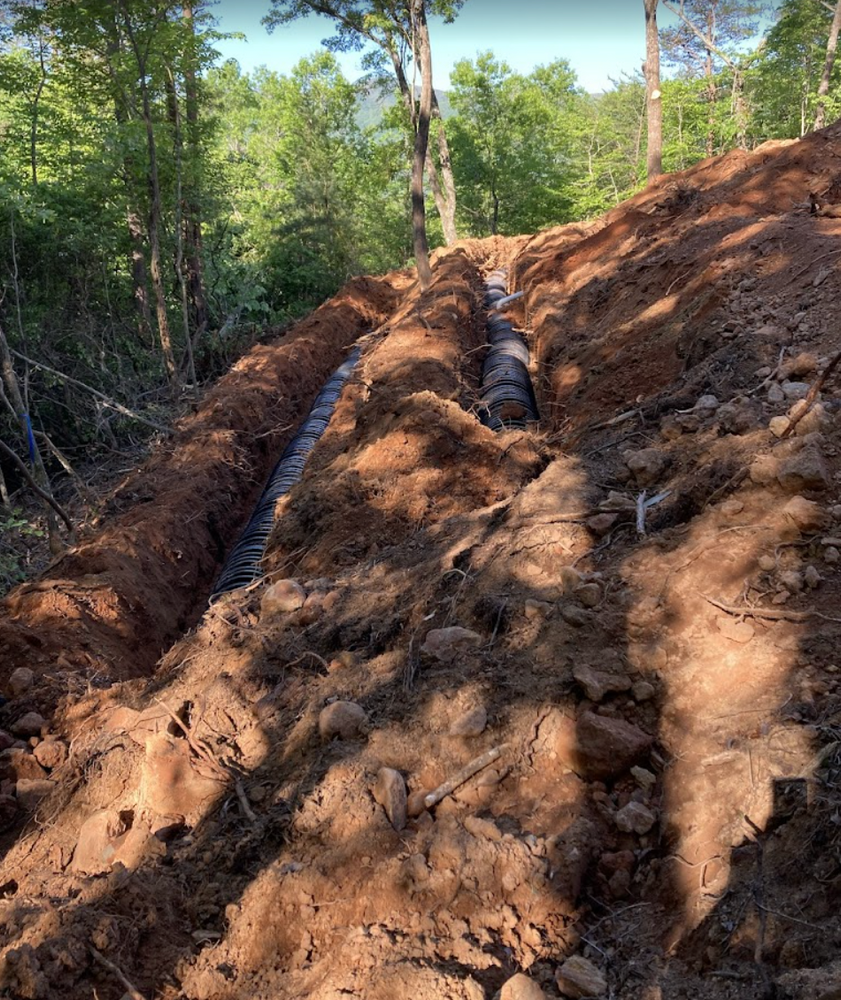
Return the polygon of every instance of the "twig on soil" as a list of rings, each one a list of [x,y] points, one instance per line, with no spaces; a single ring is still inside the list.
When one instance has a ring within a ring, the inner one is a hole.
[[[789,280],[790,282],[810,271],[817,262],[831,256],[841,253],[841,250],[832,250],[820,255],[815,258],[807,265],[792,276]]]
[[[505,744],[504,744],[487,751],[473,760],[460,770],[452,777],[440,785],[424,797],[424,807],[429,810],[481,770],[488,766],[500,757]]]
[[[816,398],[829,376],[841,361],[841,351],[837,351],[813,384],[805,398],[805,405],[799,408],[799,412],[791,418],[788,426],[782,434],[783,439],[791,436],[796,426],[810,410]]]
[[[307,657],[311,657],[317,661],[325,670],[329,672],[329,665],[325,659],[313,651],[307,650],[294,660],[286,665],[287,669],[295,666]]]
[[[251,807],[248,801],[243,784],[240,778],[235,778],[234,785],[241,811],[246,818],[254,825],[258,824],[258,819]]]
[[[503,601],[499,608],[494,627],[490,640],[486,648],[491,649],[495,642],[503,614],[507,606],[507,601]]]
[[[813,618],[817,618],[827,621],[841,624],[841,618],[831,617],[816,611],[808,611],[800,612],[761,608],[754,608],[747,606],[734,606],[725,604],[712,598],[707,595],[701,594],[710,604],[729,614],[761,618],[772,620],[783,620],[797,622],[803,622]]]
[[[125,989],[131,1000],[146,1000],[145,996],[137,989],[125,975],[120,968],[104,956],[94,946],[89,946],[92,955],[94,959],[114,975]]]

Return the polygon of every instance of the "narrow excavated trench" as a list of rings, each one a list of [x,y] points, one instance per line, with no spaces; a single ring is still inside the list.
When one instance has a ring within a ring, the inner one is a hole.
[[[841,691],[836,674],[841,433],[832,373],[798,432],[778,437],[795,395],[826,373],[834,349],[838,271],[802,285],[802,263],[834,252],[840,224],[788,206],[780,192],[821,187],[841,159],[820,137],[702,165],[678,179],[696,195],[678,198],[669,178],[598,221],[511,240],[468,241],[434,254],[432,287],[424,294],[406,277],[355,284],[277,345],[258,349],[189,418],[199,426],[122,487],[100,539],[84,541],[77,576],[70,561],[9,597],[1,625],[6,666],[36,665],[39,681],[0,708],[0,727],[22,737],[1,754],[6,855],[0,863],[0,990],[28,1000],[117,995],[116,967],[147,1000],[273,1000],[277,997],[490,1000],[517,974],[538,997],[820,999],[839,981],[838,734]],[[223,559],[186,547],[207,539],[206,504],[225,522],[218,541],[232,541],[330,374],[365,333],[364,350],[294,488],[274,498],[259,580],[242,580],[201,614]],[[163,465],[180,471],[179,489],[202,514],[191,523],[145,482]],[[110,620],[97,601],[117,553],[121,570],[151,568],[145,591],[116,582]],[[493,396],[513,370],[536,374],[532,396]],[[500,368],[489,362],[498,338],[511,351]],[[40,710],[43,725],[24,738],[21,724]],[[147,625],[157,649],[135,653]],[[510,287],[524,294],[487,314]]]

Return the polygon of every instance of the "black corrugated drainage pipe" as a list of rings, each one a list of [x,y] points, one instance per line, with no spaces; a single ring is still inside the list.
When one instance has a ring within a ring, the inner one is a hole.
[[[498,310],[499,305],[508,303],[519,295],[509,296],[506,291],[507,271],[500,269],[493,272],[486,281],[484,302],[489,311],[487,326],[490,348],[483,362],[480,418],[485,425],[496,431],[514,428],[525,428],[528,422],[540,420],[531,380],[528,370],[529,352],[524,338]]]
[[[271,474],[252,515],[248,523],[230,554],[210,598],[211,603],[222,595],[253,582],[263,575],[261,564],[267,542],[275,520],[275,507],[278,499],[289,492],[300,480],[310,453],[328,426],[341,392],[359,360],[361,348],[355,347],[344,362],[333,374],[319,393],[308,416],[287,446]]]

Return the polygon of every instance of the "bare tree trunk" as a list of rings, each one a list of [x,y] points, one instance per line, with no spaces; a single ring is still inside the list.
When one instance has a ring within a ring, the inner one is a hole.
[[[458,239],[455,221],[456,205],[456,189],[445,125],[441,115],[437,97],[433,88],[432,97],[432,117],[438,120],[437,137],[438,152],[441,180],[443,184],[443,196],[440,201],[436,197],[436,205],[442,224],[446,245],[452,245]]]
[[[414,253],[422,290],[428,289],[431,283],[431,270],[426,229],[423,178],[428,145],[433,90],[431,50],[424,0],[412,0],[412,12],[422,77],[422,82],[414,149],[412,177],[412,217]]]
[[[34,472],[33,478],[37,486],[46,494],[52,495],[49,478],[31,428],[31,422],[22,396],[14,369],[8,342],[0,325],[0,368],[2,372],[2,380],[5,385],[11,405],[15,412],[23,435],[27,441]],[[58,555],[65,549],[61,540],[57,515],[50,504],[46,501],[45,509],[48,531],[49,547],[53,555]]]
[[[649,183],[662,174],[662,105],[660,85],[660,50],[656,14],[658,0],[644,0],[646,35],[646,60],[643,68],[646,84],[647,126],[647,178]]]
[[[201,213],[195,194],[194,185],[190,184],[184,206],[185,256],[187,278],[196,329],[196,339],[208,326],[208,313],[203,279]],[[198,147],[198,92],[193,11],[193,0],[185,0],[182,6],[182,15],[190,33],[184,62],[186,135],[192,162],[200,162],[200,151]]]
[[[823,72],[817,93],[818,101],[814,126],[814,131],[823,128],[825,124],[826,110],[826,97],[829,91],[831,77],[836,55],[839,33],[841,29],[841,0],[837,0],[829,35]]]
[[[431,116],[439,119],[438,140],[440,167],[440,176],[427,140],[427,149],[425,166],[438,213],[441,220],[446,245],[451,245],[458,239],[455,224],[456,200],[456,190],[445,126],[440,114],[440,108],[433,87]],[[416,135],[418,126],[418,112],[412,88],[407,79],[397,51],[392,48],[389,52],[399,89]],[[414,53],[416,61],[420,64],[420,51]]]
[[[40,101],[47,79],[47,74],[44,56],[44,42],[39,33],[38,42],[38,53],[40,69],[40,75],[38,84],[32,104],[32,114],[30,130],[30,162],[32,186],[36,187],[38,183],[37,164],[37,141]]]
[[[137,66],[142,106],[142,115],[146,131],[148,164],[147,177],[150,195],[148,234],[150,245],[150,273],[155,300],[157,321],[162,352],[168,377],[173,386],[177,383],[177,373],[167,313],[167,306],[163,278],[160,241],[160,228],[162,215],[160,186],[156,145],[147,78],[148,43],[146,53],[142,52],[133,28],[125,0],[120,0],[126,32],[133,50]]]

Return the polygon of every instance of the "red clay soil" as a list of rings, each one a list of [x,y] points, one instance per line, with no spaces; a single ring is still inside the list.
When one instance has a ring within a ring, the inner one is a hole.
[[[800,141],[731,155],[662,181],[601,219],[514,240],[467,241],[435,255],[433,287],[407,289],[365,351],[299,486],[280,502],[263,584],[227,596],[167,652],[154,674],[76,693],[33,733],[30,694],[9,695],[0,723],[23,737],[0,756],[0,816],[7,831],[0,877],[0,990],[13,999],[120,997],[130,984],[146,1000],[272,1000],[276,998],[464,1000],[598,996],[637,1000],[827,1000],[841,996],[841,668],[836,657],[841,629],[841,379],[828,375],[817,403],[786,437],[798,401],[841,347],[837,326],[841,222],[808,215],[808,191],[824,193],[841,173],[841,126]],[[532,345],[541,423],[527,430],[493,434],[475,418],[482,347],[481,276],[506,265],[526,296],[511,308]],[[82,655],[71,634],[43,626],[41,641],[64,635],[67,657]],[[478,758],[479,771],[445,785]],[[399,816],[404,781],[412,815]]]
[[[360,335],[378,327],[397,303],[397,289],[405,278],[357,279],[276,343],[254,347],[203,399],[192,414],[179,421],[173,437],[161,442],[152,458],[126,479],[109,499],[96,530],[52,564],[40,578],[16,588],[0,606],[0,683],[5,684],[13,670],[22,665],[49,675],[49,683],[66,690],[67,684],[101,684],[149,673],[164,650],[200,616],[227,549],[249,512],[269,470],[307,412],[321,385]]]

